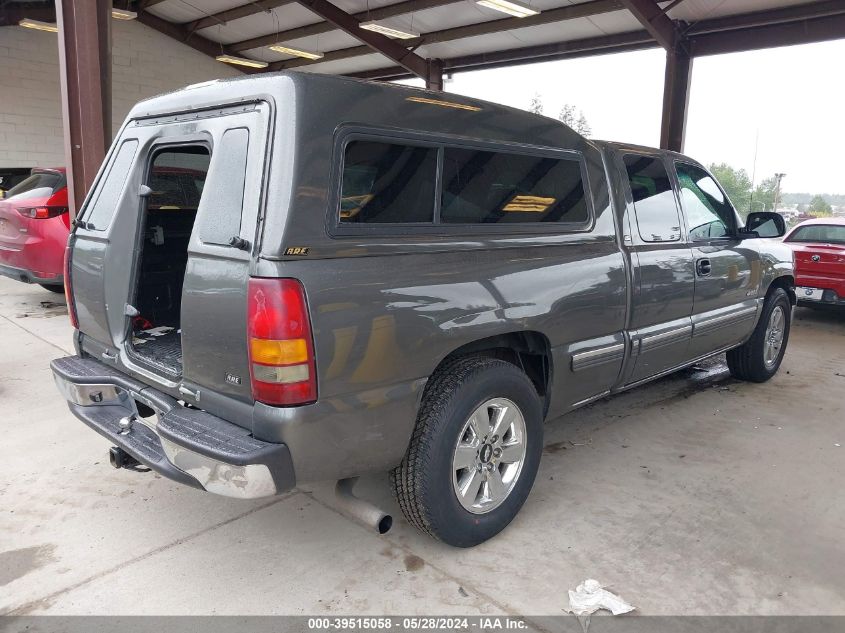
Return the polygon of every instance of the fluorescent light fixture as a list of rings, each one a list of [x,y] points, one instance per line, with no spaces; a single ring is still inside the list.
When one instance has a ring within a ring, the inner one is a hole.
[[[360,28],[366,30],[379,33],[386,36],[398,39],[411,39],[419,37],[419,33],[408,32],[393,28],[374,21],[359,24]]]
[[[58,33],[58,26],[54,23],[47,22],[26,18],[19,21],[19,26],[26,28],[54,33]]]
[[[405,98],[407,101],[457,109],[465,110],[474,112],[481,111],[480,107],[463,104],[424,97],[413,96]]]
[[[250,67],[255,68],[265,68],[268,66],[268,62],[267,62],[229,55],[223,55],[216,56],[216,60],[225,63]]]
[[[544,197],[528,195],[516,195],[501,209],[506,212],[544,212],[552,205],[556,202],[556,198],[552,197]]]
[[[113,8],[111,11],[112,18],[120,20],[133,20],[137,18],[137,13],[132,11],[117,8]]]
[[[518,18],[522,18],[539,14],[540,12],[520,3],[510,0],[477,0],[477,4],[505,13]]]
[[[268,48],[274,51],[284,54],[311,60],[316,60],[324,57],[323,53],[306,51],[281,45],[273,45]]]

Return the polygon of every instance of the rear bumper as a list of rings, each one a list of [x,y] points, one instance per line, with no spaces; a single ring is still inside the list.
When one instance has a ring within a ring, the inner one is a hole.
[[[0,264],[0,276],[5,276],[26,283],[35,283],[53,285],[63,285],[63,275],[59,274],[43,273],[36,272],[23,268]]]
[[[808,281],[804,284],[796,284],[796,296],[798,305],[810,307],[822,305],[829,306],[845,306],[845,293],[841,293],[842,289],[838,287],[835,291],[828,286],[821,284],[817,281]],[[814,300],[804,299],[800,290],[801,287],[820,288],[824,290],[821,299]]]
[[[240,498],[256,498],[276,495],[291,489],[296,483],[290,452],[285,444],[265,442],[255,438],[245,429],[199,409],[190,409],[181,405],[173,398],[91,358],[71,356],[52,361],[51,366],[57,386],[67,401],[72,413],[90,427],[145,465],[166,477],[187,485],[225,496]],[[155,411],[155,415],[143,418],[139,415],[137,402],[144,404]]]

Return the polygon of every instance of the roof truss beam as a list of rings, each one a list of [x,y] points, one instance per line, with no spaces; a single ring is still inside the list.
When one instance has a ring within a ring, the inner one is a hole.
[[[324,21],[279,32],[248,39],[230,44],[231,50],[239,52],[285,42],[300,38],[323,34],[335,30],[336,26],[330,22]],[[360,21],[371,20],[381,20],[422,10],[455,4],[465,0],[405,0],[405,1],[359,13],[352,16]]]
[[[742,14],[697,22],[688,31],[688,42],[690,57],[753,50],[763,48],[820,42],[845,38],[845,0],[826,0],[793,7]],[[648,31],[639,31],[614,35],[505,50],[494,52],[442,59],[444,72],[453,72],[510,66],[535,61],[548,61],[652,48],[658,45]],[[367,79],[391,80],[408,78],[408,74],[402,68],[394,66],[355,73],[351,76]]]
[[[200,19],[188,23],[184,26],[190,33],[206,28],[221,25],[225,25],[231,21],[247,17],[264,12],[269,12],[276,8],[295,3],[295,0],[256,0],[251,3],[216,13]]]
[[[18,5],[4,5],[0,11],[0,26],[10,26],[17,25],[20,20],[27,18],[51,22],[55,22],[56,18],[56,11],[52,6],[23,4]]]
[[[143,2],[137,9],[137,21],[208,56],[215,57],[221,54],[234,54],[229,48],[218,43],[193,33],[184,25],[172,23],[142,9]],[[13,24],[25,17],[56,22],[56,13],[53,7],[43,8],[36,12],[30,8],[22,8],[18,16],[18,9],[3,9],[3,15],[15,20]],[[145,6],[152,6],[160,1],[150,0]],[[243,72],[247,72],[244,68],[236,67]],[[0,20],[0,26],[5,25]],[[119,2],[114,4],[119,6]]]
[[[363,43],[375,52],[382,54],[421,78],[426,79],[429,71],[429,66],[427,60],[415,54],[393,40],[379,33],[361,29],[359,19],[345,12],[326,0],[297,0],[298,3]]]
[[[151,13],[144,11],[138,11],[137,21],[204,54],[213,57],[223,54],[232,54],[231,50],[219,43],[212,41],[190,31],[186,26],[169,22]],[[244,72],[243,68],[237,67],[240,71]]]
[[[845,38],[845,8],[838,14],[790,22],[784,22],[694,35],[689,38],[690,55],[699,56],[739,52],[802,44],[815,43]]]
[[[666,50],[673,50],[678,40],[678,32],[673,22],[663,11],[654,0],[623,0],[621,1],[658,43]]]
[[[692,24],[685,32],[688,36],[714,32],[722,32],[750,27],[769,26],[779,23],[800,21],[809,19],[833,16],[845,13],[845,0],[823,0],[817,2],[755,12],[731,15],[719,18],[713,18]]]
[[[646,30],[630,33],[617,34],[520,48],[494,52],[460,56],[441,60],[445,72],[496,68],[528,63],[534,61],[551,61],[654,48],[658,46]],[[392,67],[351,74],[357,78],[387,80],[405,79],[410,76],[399,67]]]
[[[442,43],[482,35],[492,34],[510,30],[548,24],[620,10],[624,8],[620,0],[590,0],[590,1],[549,10],[524,18],[506,18],[426,33],[420,37],[404,41],[405,45],[415,48],[425,44]],[[274,71],[296,68],[322,62],[341,60],[368,54],[371,52],[367,47],[357,46],[328,52],[319,60],[306,60],[294,59],[272,63],[267,70]]]

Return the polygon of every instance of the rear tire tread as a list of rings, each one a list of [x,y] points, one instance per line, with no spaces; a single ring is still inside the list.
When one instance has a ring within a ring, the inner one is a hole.
[[[424,473],[428,472],[434,436],[434,427],[442,417],[438,414],[446,408],[459,387],[476,373],[483,372],[497,365],[510,366],[506,361],[491,358],[475,356],[457,358],[438,369],[428,382],[425,388],[416,424],[405,456],[400,465],[393,469],[390,474],[391,486],[403,514],[410,524],[434,538],[439,538],[430,522],[430,510],[422,500],[428,498]]]

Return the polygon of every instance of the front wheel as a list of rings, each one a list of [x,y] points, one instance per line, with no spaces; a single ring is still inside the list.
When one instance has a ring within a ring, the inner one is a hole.
[[[728,352],[726,356],[729,369],[734,378],[755,382],[765,382],[777,373],[786,350],[790,331],[792,308],[787,292],[781,288],[775,288],[766,298],[761,316],[750,339],[743,345]]]
[[[516,515],[529,494],[537,472],[542,450],[542,402],[534,386],[525,373],[512,364],[501,360],[481,357],[465,357],[453,361],[436,372],[427,383],[414,433],[403,461],[391,474],[393,488],[404,515],[412,525],[448,544],[460,547],[471,547],[491,538],[507,526]]]
[[[49,291],[59,294],[64,294],[64,286],[62,285],[39,283],[41,287]]]

